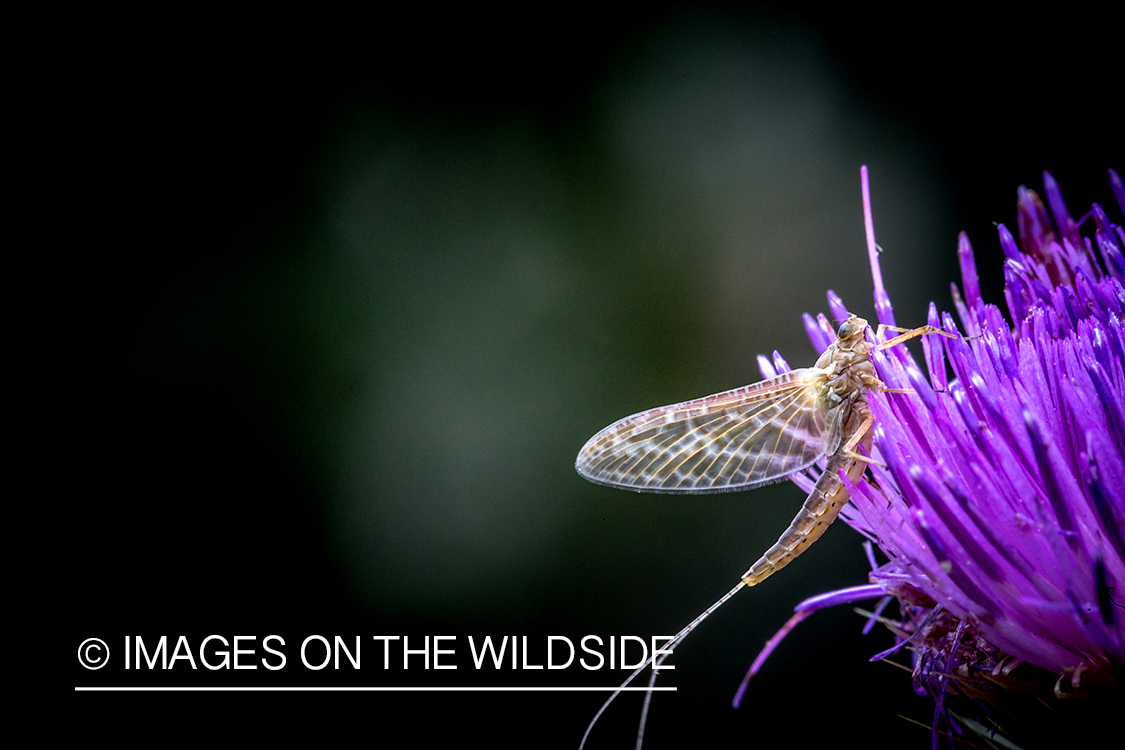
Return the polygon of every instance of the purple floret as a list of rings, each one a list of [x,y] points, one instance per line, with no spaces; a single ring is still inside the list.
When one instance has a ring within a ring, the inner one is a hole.
[[[1098,204],[1078,222],[1071,217],[1055,180],[1044,174],[1046,205],[1031,189],[1018,189],[1017,239],[1000,225],[1008,315],[983,300],[969,238],[961,235],[958,250],[964,291],[952,288],[958,320],[930,305],[929,323],[954,336],[924,336],[921,366],[904,345],[871,352],[876,372],[888,389],[910,389],[909,393],[870,392],[868,399],[874,418],[873,482],[848,483],[852,500],[840,516],[877,545],[890,561],[870,573],[870,585],[813,598],[799,606],[800,616],[861,592],[897,599],[901,619],[891,623],[897,645],[878,657],[910,649],[916,687],[936,698],[935,731],[949,689],[989,705],[1004,686],[1048,681],[1057,695],[1120,680],[1125,660],[1125,371],[1125,235]],[[894,324],[890,301],[883,289],[873,237],[868,238],[880,323]],[[832,337],[827,319],[805,317],[806,330],[818,350]],[[1125,191],[1117,174],[1110,172],[1112,190],[1125,212]],[[848,315],[843,303],[830,291],[829,308],[837,320]]]

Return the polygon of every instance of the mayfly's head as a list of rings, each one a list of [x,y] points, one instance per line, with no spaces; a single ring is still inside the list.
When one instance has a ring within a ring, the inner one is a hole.
[[[854,350],[859,342],[865,342],[864,335],[869,323],[864,319],[852,314],[840,326],[837,333],[838,339],[836,343],[838,348],[843,350],[850,351]]]

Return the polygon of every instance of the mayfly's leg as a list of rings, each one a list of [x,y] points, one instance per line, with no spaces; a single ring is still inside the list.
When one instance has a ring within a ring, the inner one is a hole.
[[[876,332],[876,339],[880,341],[876,346],[880,351],[920,336],[936,334],[951,338],[957,338],[956,336],[929,325],[922,326],[914,329],[908,329],[880,324]],[[886,341],[882,340],[887,330],[898,332],[900,335]]]
[[[913,329],[906,329],[880,324],[876,333],[876,338],[881,341],[874,347],[880,350],[889,348],[914,338],[927,335],[934,334],[956,339],[956,335],[941,330],[933,326],[927,325]],[[913,394],[915,389],[905,389],[889,388],[881,382],[876,380],[871,386],[884,393]],[[887,329],[901,333],[897,336],[887,341],[882,341]]]
[[[873,457],[855,452],[856,446],[862,442],[866,450],[870,450],[872,440],[868,434],[875,418],[869,412],[860,427],[844,446],[839,449],[839,453],[862,465],[872,464],[885,469],[886,465]],[[883,387],[882,392],[899,393],[912,393],[912,389],[888,389]],[[854,482],[858,481],[858,477],[862,475],[862,469],[854,478],[849,468],[849,476]],[[864,437],[868,439],[864,443]]]
[[[855,447],[866,437],[874,421],[873,415],[868,413],[859,428],[852,436],[842,448],[841,452],[853,459],[859,461],[869,461],[869,458],[861,455],[854,452]],[[868,445],[871,443],[869,439]]]
[[[824,471],[791,524],[778,540],[742,577],[747,586],[756,585],[787,565],[819,538],[836,517],[848,498],[848,491],[839,476],[840,469],[845,469],[849,480],[854,483],[859,481],[865,469],[868,459],[839,449],[828,461]],[[865,428],[870,424],[865,420],[863,430],[856,433],[859,437],[858,444],[869,450],[871,445],[871,431]]]

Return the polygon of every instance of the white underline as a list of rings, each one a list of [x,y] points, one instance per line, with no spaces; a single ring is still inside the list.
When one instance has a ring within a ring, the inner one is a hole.
[[[76,687],[75,692],[610,692],[614,691],[629,692],[675,692],[677,687],[490,687],[486,686],[468,687],[297,687],[186,687],[140,686],[125,687],[112,686],[101,687]]]

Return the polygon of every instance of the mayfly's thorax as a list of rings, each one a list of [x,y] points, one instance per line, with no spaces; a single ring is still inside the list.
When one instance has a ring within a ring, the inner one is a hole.
[[[862,336],[862,328],[858,333],[847,338],[840,338],[825,350],[814,366],[826,372],[826,382],[824,387],[825,397],[838,404],[852,402],[865,396],[872,385],[878,382],[870,357],[870,345]]]
[[[827,389],[835,394],[845,401],[861,396],[865,397],[871,386],[878,381],[866,349],[862,352],[854,351],[838,353],[839,358],[828,379]]]

